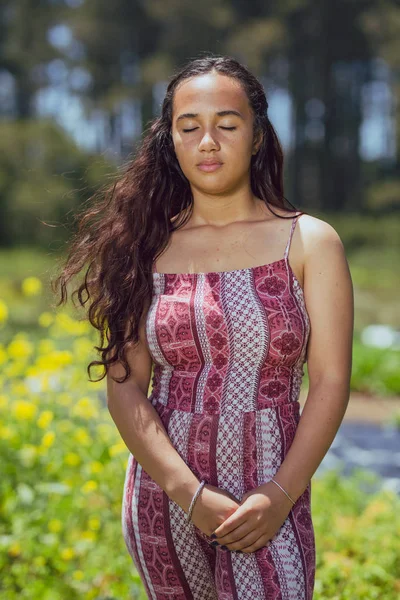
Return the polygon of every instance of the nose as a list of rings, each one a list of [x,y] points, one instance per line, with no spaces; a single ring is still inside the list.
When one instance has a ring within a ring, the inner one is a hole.
[[[211,133],[207,131],[203,136],[200,141],[199,144],[199,150],[202,150],[209,151],[212,149],[219,149],[219,145],[218,143],[211,134]]]

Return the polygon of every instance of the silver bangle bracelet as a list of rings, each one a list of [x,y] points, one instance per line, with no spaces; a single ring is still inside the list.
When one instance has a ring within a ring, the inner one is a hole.
[[[203,480],[199,485],[199,486],[194,495],[190,504],[186,519],[187,523],[191,520],[191,516],[193,511],[194,505],[202,489],[206,483],[207,482]]]
[[[292,503],[294,506],[295,502],[283,488],[279,483],[272,478],[271,481],[275,483],[285,494]]]

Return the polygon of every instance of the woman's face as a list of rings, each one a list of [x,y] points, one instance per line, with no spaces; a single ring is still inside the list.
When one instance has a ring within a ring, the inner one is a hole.
[[[258,149],[253,140],[253,114],[245,92],[237,80],[220,74],[209,73],[186,80],[179,86],[174,95],[172,121],[172,135],[176,156],[182,170],[192,187],[207,193],[223,193],[249,182],[251,157]],[[202,167],[200,163],[204,161],[218,161],[219,165]]]

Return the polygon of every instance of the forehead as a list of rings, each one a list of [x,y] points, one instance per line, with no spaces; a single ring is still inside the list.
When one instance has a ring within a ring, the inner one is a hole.
[[[212,73],[202,74],[183,81],[175,92],[173,103],[173,118],[175,118],[182,112],[204,113],[209,112],[216,112],[222,110],[235,109],[242,113],[244,117],[248,116],[250,113],[248,98],[239,81],[230,77],[219,74]]]

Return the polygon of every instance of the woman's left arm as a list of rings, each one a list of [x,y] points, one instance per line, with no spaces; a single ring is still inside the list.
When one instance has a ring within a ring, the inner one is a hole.
[[[354,302],[352,281],[342,242],[333,227],[322,221],[313,219],[307,225],[308,232],[304,237],[304,296],[311,325],[308,346],[308,364],[309,387],[308,394],[292,444],[274,478],[295,501],[302,494],[332,444],[346,411],[349,400],[352,363],[352,349],[354,318]]]

